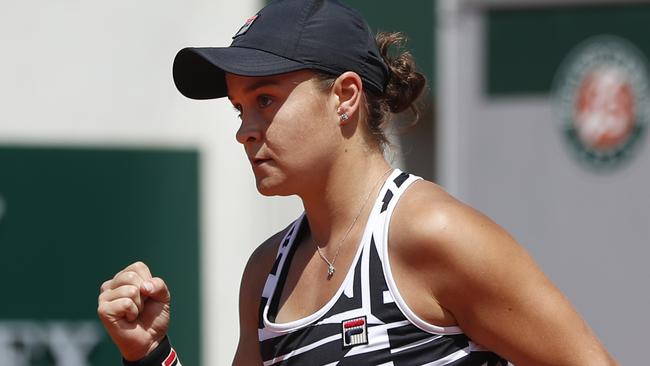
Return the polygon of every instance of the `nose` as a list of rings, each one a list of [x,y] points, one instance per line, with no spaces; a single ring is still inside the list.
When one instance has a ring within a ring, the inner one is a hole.
[[[259,142],[262,140],[263,132],[262,123],[257,119],[249,118],[245,118],[242,114],[242,118],[240,126],[236,134],[236,139],[240,144]]]

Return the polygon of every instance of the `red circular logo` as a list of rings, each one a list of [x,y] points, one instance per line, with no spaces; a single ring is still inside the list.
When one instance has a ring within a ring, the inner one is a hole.
[[[635,122],[635,102],[631,84],[624,73],[614,67],[606,67],[587,74],[578,87],[575,108],[574,123],[580,140],[589,147],[600,150],[609,150],[618,146],[625,142],[632,132]]]

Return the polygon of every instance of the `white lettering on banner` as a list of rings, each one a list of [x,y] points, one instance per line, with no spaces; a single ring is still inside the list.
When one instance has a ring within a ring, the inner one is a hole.
[[[53,358],[55,366],[90,366],[89,356],[91,352],[100,342],[104,336],[101,326],[95,321],[58,321],[50,322],[28,321],[0,321],[0,360],[3,365],[22,366],[28,366],[35,360],[42,359],[48,353]]]

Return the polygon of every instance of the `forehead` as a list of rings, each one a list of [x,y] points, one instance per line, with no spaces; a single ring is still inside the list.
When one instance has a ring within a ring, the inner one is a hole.
[[[225,77],[228,91],[228,98],[232,99],[236,96],[241,96],[261,88],[268,87],[272,87],[289,91],[293,89],[298,85],[313,78],[314,72],[307,70],[300,70],[300,71],[268,76],[243,76],[234,74],[226,73]]]

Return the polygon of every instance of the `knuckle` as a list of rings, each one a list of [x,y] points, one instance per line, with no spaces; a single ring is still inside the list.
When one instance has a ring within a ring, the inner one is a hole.
[[[133,305],[135,305],[132,299],[128,298],[122,298],[118,300],[119,307],[124,310],[132,309]]]
[[[124,277],[127,282],[132,283],[136,282],[137,278],[138,277],[136,273],[132,271],[128,271],[124,273]]]
[[[134,286],[128,286],[125,291],[126,292],[126,296],[130,298],[134,298],[138,297],[139,293],[139,289]]]
[[[98,316],[101,318],[105,318],[107,311],[106,307],[107,307],[106,303],[103,303],[103,302],[98,305],[97,310]]]
[[[100,293],[98,297],[98,303],[100,303],[104,302],[107,292],[108,291],[104,291]]]
[[[108,288],[109,290],[112,280],[107,280],[102,283],[100,287],[100,292],[105,292]]]
[[[137,261],[133,263],[131,267],[135,271],[139,273],[147,273],[149,272],[149,268],[148,267],[144,262],[140,261]]]

